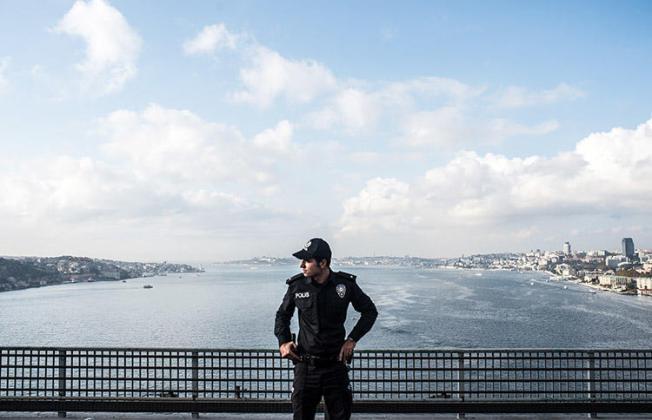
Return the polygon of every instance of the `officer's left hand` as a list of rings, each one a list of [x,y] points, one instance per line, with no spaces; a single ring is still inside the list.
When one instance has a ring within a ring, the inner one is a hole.
[[[347,362],[351,360],[356,343],[355,341],[350,338],[346,340],[342,346],[338,357],[338,361]]]

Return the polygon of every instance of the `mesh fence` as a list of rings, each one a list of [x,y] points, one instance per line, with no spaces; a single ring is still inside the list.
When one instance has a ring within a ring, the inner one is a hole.
[[[652,401],[652,350],[494,350],[370,350],[356,352],[350,374],[355,401],[391,400],[408,401],[460,400],[465,401]],[[198,400],[232,399],[253,400],[289,400],[292,383],[292,365],[289,361],[280,359],[277,350],[219,349],[39,348],[0,347],[0,397],[64,397],[69,398],[134,399],[178,398]]]

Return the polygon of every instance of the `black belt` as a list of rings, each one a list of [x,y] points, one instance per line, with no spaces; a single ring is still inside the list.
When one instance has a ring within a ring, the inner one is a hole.
[[[308,354],[301,354],[301,362],[303,362],[316,367],[323,367],[330,366],[338,362],[339,362],[337,356],[320,356]]]

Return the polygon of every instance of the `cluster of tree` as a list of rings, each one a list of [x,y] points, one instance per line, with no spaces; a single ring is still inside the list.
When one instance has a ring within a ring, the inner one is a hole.
[[[39,286],[46,284],[54,284],[63,282],[64,278],[60,273],[46,270],[42,268],[37,267],[30,263],[12,259],[0,258],[0,290],[9,290]]]

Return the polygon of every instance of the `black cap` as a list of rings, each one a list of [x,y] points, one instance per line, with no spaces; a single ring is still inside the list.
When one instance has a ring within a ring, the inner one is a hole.
[[[326,259],[330,261],[332,255],[330,247],[327,242],[320,238],[313,238],[304,245],[303,249],[297,252],[293,253],[293,256],[299,259],[306,260],[313,258],[318,259],[316,260]]]

